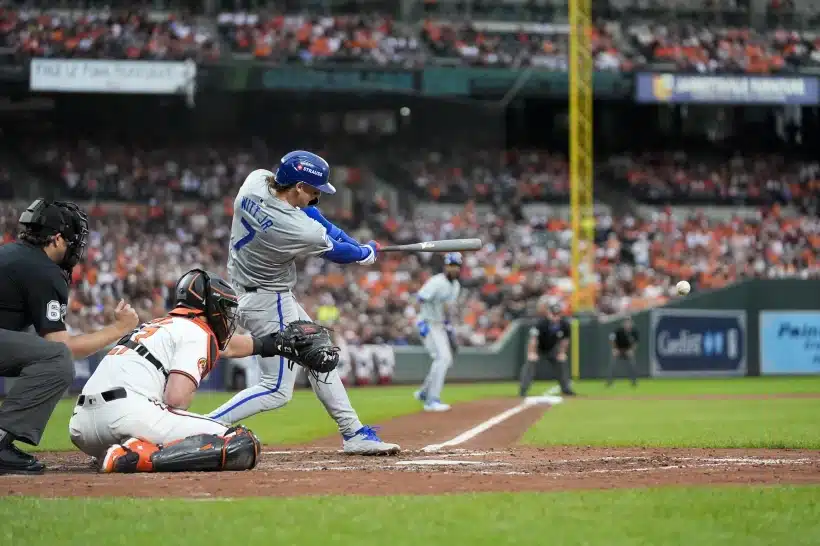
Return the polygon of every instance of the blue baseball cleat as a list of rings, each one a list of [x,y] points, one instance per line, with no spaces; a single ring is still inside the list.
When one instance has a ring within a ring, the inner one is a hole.
[[[421,402],[426,402],[427,398],[427,393],[423,390],[417,390],[419,391],[415,391],[413,395],[415,399]]]
[[[367,426],[363,426],[351,436],[343,435],[343,447],[344,453],[352,455],[394,455],[400,452],[400,445],[383,442],[378,436],[374,428]]]

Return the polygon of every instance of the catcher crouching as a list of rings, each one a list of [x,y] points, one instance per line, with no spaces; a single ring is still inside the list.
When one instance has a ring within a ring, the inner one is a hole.
[[[181,277],[175,288],[176,308],[166,316],[141,325],[120,340],[102,361],[85,385],[69,424],[71,439],[80,450],[101,460],[100,472],[108,473],[247,470],[256,467],[261,444],[253,432],[240,425],[231,427],[187,410],[201,381],[210,371],[220,355],[237,358],[253,355],[265,357],[284,356],[317,375],[330,372],[337,366],[339,355],[326,328],[307,321],[289,323],[284,330],[260,338],[247,335],[234,335],[238,305],[237,295],[226,281],[201,269],[193,269]]]

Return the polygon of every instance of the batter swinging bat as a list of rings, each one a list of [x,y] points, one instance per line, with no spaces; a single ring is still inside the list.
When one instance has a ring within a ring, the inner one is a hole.
[[[384,246],[379,248],[379,252],[394,252],[398,251],[409,252],[450,252],[479,250],[482,246],[482,241],[476,237],[469,239],[454,239],[431,241],[402,245]]]

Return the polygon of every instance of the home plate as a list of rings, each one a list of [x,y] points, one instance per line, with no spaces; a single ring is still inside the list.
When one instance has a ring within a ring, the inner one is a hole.
[[[423,459],[421,460],[417,460],[399,461],[395,463],[396,465],[407,466],[425,465],[432,466],[446,466],[469,465],[481,465],[485,466],[494,465],[507,465],[510,463],[498,463],[479,461],[467,461],[447,459]]]
[[[544,404],[551,405],[556,405],[562,402],[563,398],[559,396],[547,395],[540,396],[528,396],[525,400],[525,404],[530,405]]]

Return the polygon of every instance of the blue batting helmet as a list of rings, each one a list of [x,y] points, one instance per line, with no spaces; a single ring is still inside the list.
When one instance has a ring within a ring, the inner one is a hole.
[[[325,159],[309,151],[297,150],[289,153],[282,157],[274,176],[276,183],[282,186],[290,186],[301,182],[328,194],[336,194],[336,189],[329,181],[330,166]]]
[[[457,252],[452,252],[446,254],[444,258],[444,265],[457,265],[462,266],[462,255]]]

